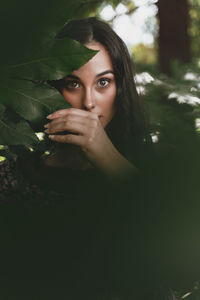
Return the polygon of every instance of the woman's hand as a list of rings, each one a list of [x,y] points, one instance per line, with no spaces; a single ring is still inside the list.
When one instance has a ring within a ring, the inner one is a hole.
[[[52,121],[45,125],[45,132],[49,134],[49,138],[50,138],[54,141],[62,143],[68,143],[80,146],[83,151],[88,159],[97,167],[105,173],[109,175],[123,171],[123,173],[125,169],[132,169],[136,170],[137,169],[133,166],[119,153],[110,140],[101,124],[98,114],[74,108],[70,108],[57,111],[47,117]],[[68,134],[58,135],[53,134],[61,132],[66,132],[70,132]]]

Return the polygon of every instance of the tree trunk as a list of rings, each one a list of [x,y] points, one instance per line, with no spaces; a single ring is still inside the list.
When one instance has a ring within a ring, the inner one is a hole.
[[[162,71],[166,73],[170,73],[170,66],[171,62],[175,59],[180,61],[186,63],[190,61],[190,42],[188,33],[189,13],[188,14],[189,9],[187,0],[159,0],[157,4],[158,8],[158,15],[160,24],[159,29],[159,36],[158,40],[159,46],[159,60],[160,66]]]

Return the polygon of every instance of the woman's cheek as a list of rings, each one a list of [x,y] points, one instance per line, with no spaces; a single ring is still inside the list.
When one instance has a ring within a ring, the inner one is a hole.
[[[66,90],[65,89],[62,93],[63,98],[65,99],[67,103],[71,104],[73,108],[81,108],[81,104],[79,100],[80,96],[79,98],[79,94],[78,96],[77,93],[73,92],[73,93]]]
[[[102,113],[103,117],[102,120],[102,124],[104,128],[108,125],[113,118],[115,114],[115,108],[114,101],[110,102],[112,103],[105,103],[104,108],[103,106]]]

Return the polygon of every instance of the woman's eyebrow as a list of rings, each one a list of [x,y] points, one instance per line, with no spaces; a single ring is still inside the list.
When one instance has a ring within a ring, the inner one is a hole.
[[[105,71],[100,73],[95,76],[98,77],[99,77],[109,73],[115,74],[114,73],[112,70],[107,70]]]
[[[107,70],[105,71],[104,71],[96,75],[96,77],[99,77],[109,73],[115,74],[114,73],[112,70]],[[72,74],[68,74],[70,75],[66,76],[66,78],[70,78],[78,80],[79,80],[81,79],[77,76]]]
[[[79,80],[81,79],[77,76],[70,74],[65,77],[67,78],[71,78]]]

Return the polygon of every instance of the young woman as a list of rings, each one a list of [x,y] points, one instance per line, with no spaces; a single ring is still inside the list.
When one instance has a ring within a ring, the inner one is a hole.
[[[46,164],[54,166],[65,166],[74,169],[86,169],[94,166],[101,171],[107,176],[113,178],[129,173],[135,174],[142,165],[145,160],[145,153],[146,146],[151,144],[151,140],[147,130],[146,116],[139,98],[136,91],[133,76],[132,62],[126,46],[116,33],[105,23],[95,18],[87,18],[89,19],[75,20],[68,22],[56,38],[62,38],[67,37],[78,41],[87,47],[94,50],[98,50],[98,52],[90,61],[61,80],[48,82],[60,91],[67,102],[71,104],[72,108],[58,111],[47,117],[50,121],[45,127],[50,139],[56,142],[68,145],[57,151],[57,153],[46,159]],[[69,147],[69,144],[76,145],[76,147]],[[58,135],[62,132],[67,132],[67,134]]]
[[[42,197],[50,201],[49,190],[62,190],[66,196],[70,189],[72,194],[90,190],[92,186],[99,187],[99,181],[107,183],[107,178],[117,182],[123,178],[133,178],[136,183],[136,174],[142,170],[146,171],[148,167],[148,158],[151,151],[151,140],[148,130],[145,112],[141,101],[138,97],[133,77],[133,68],[131,59],[126,46],[116,33],[111,29],[109,25],[95,18],[89,18],[80,20],[73,20],[67,23],[56,38],[68,37],[78,41],[87,47],[99,51],[91,60],[61,80],[49,81],[51,85],[59,90],[67,102],[71,104],[71,108],[57,111],[47,117],[49,122],[45,125],[45,131],[56,146],[56,151],[40,160],[37,154],[35,159],[33,153],[28,153],[18,159],[18,167],[20,175],[13,176],[13,171],[10,171],[8,178],[3,175],[0,184],[4,190],[8,186],[12,187],[14,182],[18,189],[25,191],[25,186],[29,186],[29,182],[35,186],[41,186],[45,188],[43,196],[39,196],[41,189],[36,189],[36,202]],[[35,190],[32,186],[26,191]],[[16,169],[13,165],[12,170]],[[9,172],[5,170],[4,174]]]

